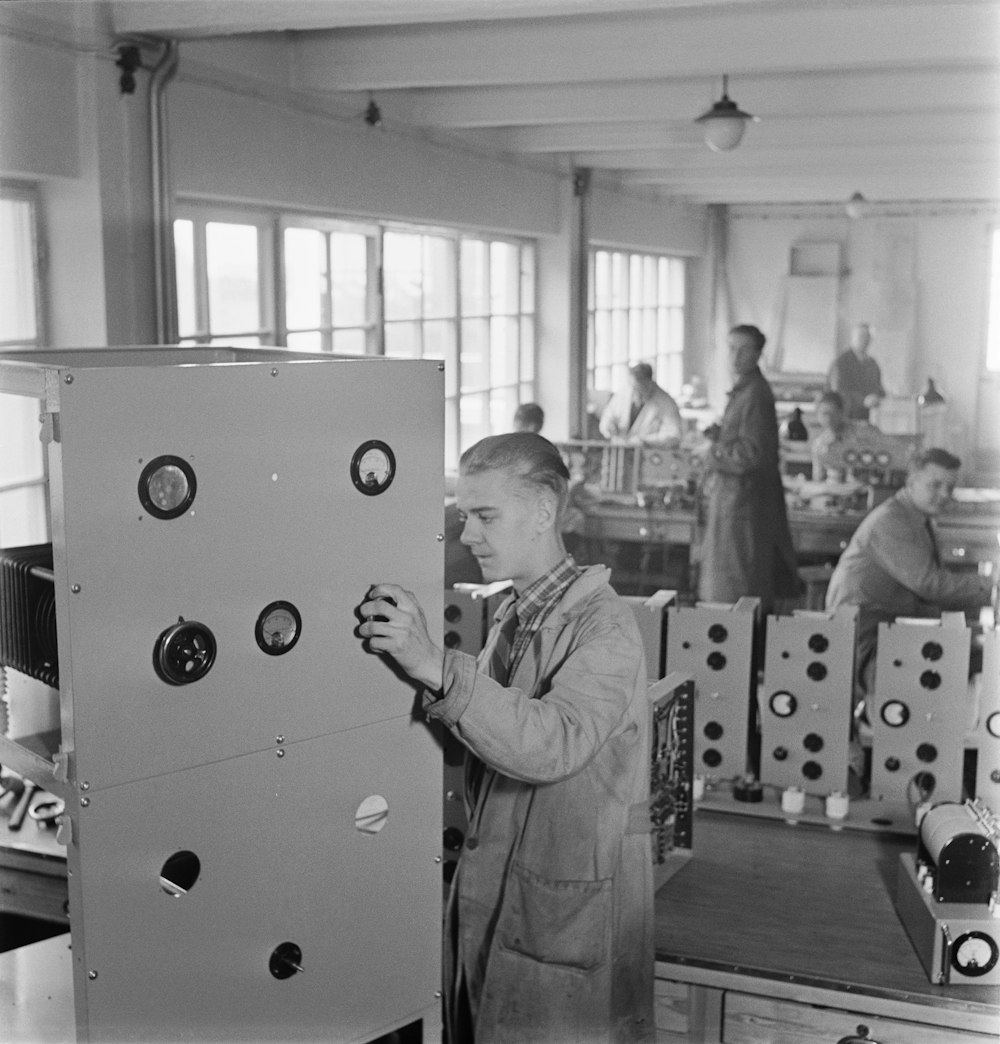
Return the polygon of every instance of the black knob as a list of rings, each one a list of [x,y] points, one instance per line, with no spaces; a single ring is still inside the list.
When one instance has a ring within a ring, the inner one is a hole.
[[[813,733],[809,733],[804,737],[803,742],[804,747],[809,751],[815,753],[823,749],[824,745],[824,740],[819,734]]]
[[[728,632],[724,625],[715,622],[708,630],[708,636],[711,641],[718,644],[724,642],[728,636]]]
[[[808,677],[815,681],[822,681],[827,675],[827,668],[822,662],[814,661],[808,665],[806,672]]]
[[[714,651],[707,657],[706,664],[713,670],[718,671],[723,669],[726,665],[727,661],[725,655],[718,651]]]
[[[718,740],[723,734],[723,728],[720,723],[713,721],[707,723],[704,728],[704,735],[711,740]]]
[[[824,653],[829,647],[829,640],[825,635],[818,633],[811,635],[808,641],[808,646],[811,651],[815,653]]]

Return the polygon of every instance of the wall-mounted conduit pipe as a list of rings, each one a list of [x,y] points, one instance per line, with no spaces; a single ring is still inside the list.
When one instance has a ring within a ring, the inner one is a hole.
[[[173,344],[178,340],[174,258],[171,216],[171,205],[165,111],[165,92],[167,86],[176,74],[179,57],[178,41],[166,40],[159,59],[151,74],[149,90],[149,113],[154,261],[156,327],[158,344]]]

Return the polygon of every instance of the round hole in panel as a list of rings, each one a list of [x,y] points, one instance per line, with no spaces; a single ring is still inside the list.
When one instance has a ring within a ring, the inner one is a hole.
[[[716,623],[711,625],[708,631],[708,638],[713,642],[718,644],[724,642],[728,637],[728,632],[724,625],[720,623]]]
[[[445,632],[443,640],[446,647],[449,648],[458,648],[461,644],[461,636],[459,632],[453,630]]]
[[[260,649],[269,655],[276,656],[289,652],[296,644],[301,634],[302,624],[300,613],[292,603],[282,600],[277,600],[266,606],[259,615],[255,625],[255,639]]]
[[[185,513],[194,500],[197,486],[195,473],[188,462],[175,455],[162,455],[152,460],[143,468],[138,483],[138,495],[143,508],[153,517],[161,519],[174,519]]]
[[[706,737],[711,740],[718,740],[723,734],[724,730],[722,725],[718,722],[714,721],[709,721],[704,727],[703,732]]]
[[[704,764],[710,767],[716,767],[722,763],[722,756],[720,752],[714,748],[710,748],[705,751],[702,756],[702,760]]]
[[[200,875],[201,864],[197,855],[193,851],[183,850],[172,854],[164,863],[160,871],[159,884],[164,893],[173,897],[181,897],[187,895]]]
[[[789,753],[786,747],[780,746],[774,749],[773,754],[774,759],[778,761],[786,761]]]
[[[444,611],[444,617],[447,622],[455,622],[461,619],[462,615],[461,608],[456,604],[452,603],[445,606]]]
[[[807,675],[810,679],[818,682],[826,678],[828,672],[826,665],[818,661],[814,661],[808,665],[806,671]]]
[[[995,711],[986,718],[985,726],[988,733],[995,738],[1000,738],[1000,711]]]
[[[302,963],[302,951],[298,945],[290,941],[279,944],[269,957],[269,970],[274,977],[280,980],[287,979],[304,970]]]
[[[901,764],[900,760],[894,756],[890,756],[885,761],[884,766],[888,772],[895,772],[899,771]]]
[[[823,773],[823,769],[821,765],[814,761],[806,761],[802,768],[802,774],[808,779],[814,781],[820,778]]]
[[[360,445],[354,453],[350,465],[350,473],[353,484],[359,491],[368,496],[374,496],[383,493],[391,484],[395,476],[396,462],[393,451],[386,443],[379,440],[368,440]]]
[[[919,761],[926,763],[932,763],[937,759],[938,755],[937,749],[933,744],[924,742],[918,745],[916,752],[916,756]]]
[[[933,662],[939,660],[943,655],[943,648],[941,644],[935,641],[928,641],[921,647],[921,654],[924,659]]]
[[[925,670],[920,677],[920,683],[923,688],[930,690],[936,690],[941,684],[941,677],[938,672],[931,670]]]
[[[388,803],[383,796],[375,794],[367,797],[359,804],[355,814],[355,826],[360,832],[368,834],[378,834],[386,825],[388,814]]]
[[[813,633],[808,640],[808,648],[815,653],[821,653],[826,652],[829,647],[829,640],[823,633]]]
[[[808,733],[803,739],[803,745],[805,749],[813,753],[816,753],[822,750],[824,746],[824,739],[817,733]]]
[[[708,667],[713,670],[718,671],[722,670],[726,665],[727,660],[724,654],[718,651],[713,651],[707,658],[706,662]]]

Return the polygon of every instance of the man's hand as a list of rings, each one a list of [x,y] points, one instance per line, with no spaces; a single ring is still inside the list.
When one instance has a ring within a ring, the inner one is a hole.
[[[412,593],[395,584],[375,584],[370,589],[359,611],[365,619],[358,630],[361,637],[366,638],[372,651],[388,654],[410,677],[433,690],[440,690],[443,684],[444,653],[430,639],[423,610]]]

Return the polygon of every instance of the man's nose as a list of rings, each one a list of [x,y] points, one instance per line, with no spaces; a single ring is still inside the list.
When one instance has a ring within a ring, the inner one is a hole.
[[[477,542],[478,538],[478,527],[473,525],[473,520],[470,518],[465,521],[460,538],[460,542],[466,545],[471,545]]]

